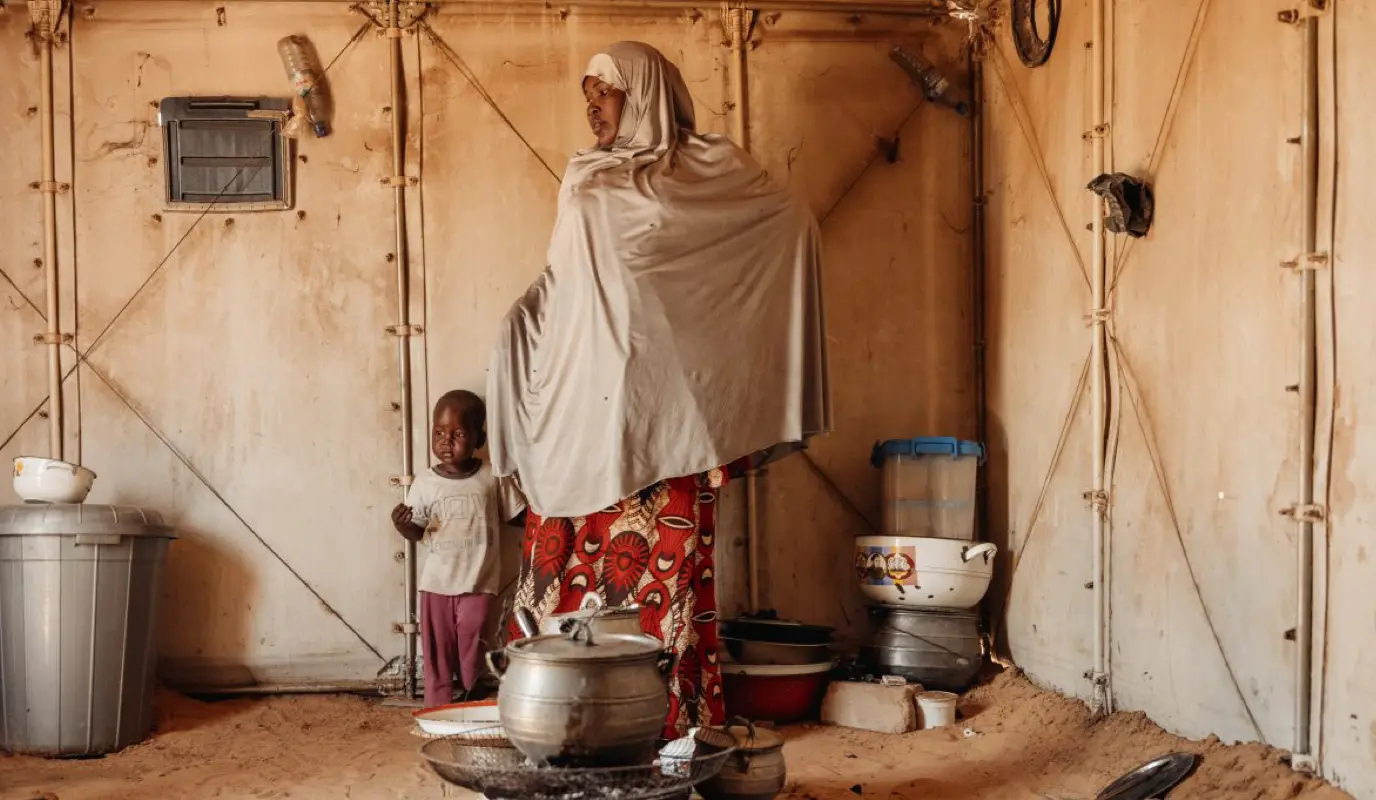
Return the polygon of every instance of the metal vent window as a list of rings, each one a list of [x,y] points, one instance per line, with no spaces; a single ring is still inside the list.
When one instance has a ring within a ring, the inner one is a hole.
[[[169,210],[204,211],[284,210],[291,208],[291,140],[281,134],[290,109],[290,100],[270,98],[182,97],[165,99],[160,103],[159,116],[164,138],[164,162],[166,166],[166,205]]]

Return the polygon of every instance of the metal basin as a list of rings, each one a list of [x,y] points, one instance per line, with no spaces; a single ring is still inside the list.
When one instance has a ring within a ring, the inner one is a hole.
[[[916,608],[970,609],[979,604],[986,592],[992,576],[993,561],[998,549],[991,543],[975,543],[952,539],[898,536],[863,536],[856,538],[855,570],[862,594],[872,602],[887,605],[898,605]]]

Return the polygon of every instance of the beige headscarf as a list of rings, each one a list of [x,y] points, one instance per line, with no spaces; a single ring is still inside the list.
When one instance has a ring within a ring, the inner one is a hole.
[[[772,181],[749,155],[721,136],[695,134],[691,97],[677,68],[648,45],[623,41],[592,58],[586,73],[627,92],[617,138],[610,148],[584,150],[573,157],[565,173],[546,271],[508,313],[490,363],[488,391],[490,457],[496,475],[516,475],[534,511],[544,516],[575,517],[595,512],[663,479],[700,473],[756,452],[800,442],[830,429],[831,417],[819,271],[820,243],[811,213]]]

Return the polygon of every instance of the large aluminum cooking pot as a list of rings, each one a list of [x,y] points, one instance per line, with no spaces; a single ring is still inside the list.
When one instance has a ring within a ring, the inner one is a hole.
[[[534,763],[558,766],[621,766],[649,763],[655,756],[657,739],[663,729],[668,709],[667,677],[673,667],[674,655],[653,637],[596,634],[587,623],[580,623],[566,634],[534,637],[513,642],[503,651],[488,653],[488,665],[502,682],[498,697],[498,714],[508,740]]]
[[[870,610],[878,625],[872,637],[860,650],[861,661],[883,674],[900,675],[929,689],[960,692],[967,688],[983,664],[984,643],[979,630],[978,612],[917,609],[908,607],[878,607]]]
[[[861,536],[856,539],[855,569],[862,593],[870,600],[879,604],[925,608],[970,609],[981,601],[990,583],[997,547],[991,543],[974,543],[958,540],[929,537],[882,536]]]
[[[579,622],[586,622],[591,628],[595,636],[608,634],[615,635],[643,635],[640,606],[634,605],[615,608],[605,608],[601,596],[594,594],[587,594],[578,611],[561,614],[552,614],[540,622],[539,632],[544,635],[554,635],[570,632]]]

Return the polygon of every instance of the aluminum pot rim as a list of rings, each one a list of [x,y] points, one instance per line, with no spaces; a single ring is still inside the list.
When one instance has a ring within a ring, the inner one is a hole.
[[[657,639],[648,635],[614,634],[601,633],[596,636],[596,643],[610,643],[643,648],[641,652],[626,652],[580,655],[576,656],[551,653],[532,652],[531,648],[540,646],[547,642],[568,640],[567,634],[548,634],[520,639],[509,644],[505,649],[505,654],[513,667],[518,663],[541,663],[565,666],[574,666],[588,664],[633,664],[643,662],[653,665],[665,654],[665,645]],[[600,645],[588,646],[588,651],[595,651]]]

